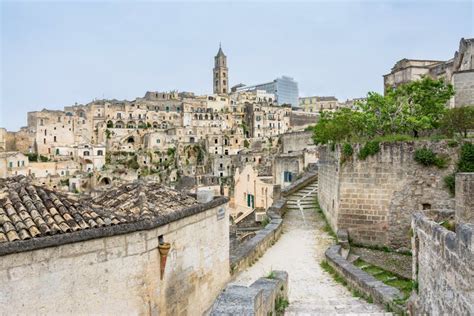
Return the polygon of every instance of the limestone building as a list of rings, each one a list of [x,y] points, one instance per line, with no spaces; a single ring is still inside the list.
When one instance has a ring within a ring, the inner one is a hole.
[[[389,74],[384,75],[384,88],[385,92],[389,89],[395,88],[401,84],[420,79],[423,76],[428,76],[436,79],[443,78],[448,82],[453,84],[456,94],[450,102],[450,107],[456,107],[474,104],[474,39],[467,39],[461,38],[458,51],[454,53],[454,57],[447,61],[431,60],[402,59],[396,63]]]
[[[213,90],[214,94],[226,94],[229,92],[228,87],[228,77],[227,58],[223,51],[220,45],[218,52],[214,59],[215,63],[213,71]]]
[[[0,179],[0,216],[3,224],[0,230],[0,278],[1,283],[0,296],[5,303],[1,310],[5,314],[46,314],[75,315],[79,314],[124,315],[202,315],[210,306],[229,279],[229,217],[226,198],[219,197],[205,203],[200,203],[193,197],[159,185],[140,182],[130,183],[99,194],[93,201],[72,199],[55,191],[33,184],[25,177]]]

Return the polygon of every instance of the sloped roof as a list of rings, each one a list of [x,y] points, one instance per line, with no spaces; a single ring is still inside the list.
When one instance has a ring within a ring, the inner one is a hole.
[[[28,177],[19,176],[0,180],[0,244],[35,239],[44,239],[43,237],[65,234],[110,226],[133,223],[148,220],[159,222],[164,218],[176,220],[187,211],[184,211],[195,206],[200,209],[206,206],[199,204],[195,198],[155,183],[137,182],[126,184],[109,190],[93,199],[75,199],[58,192],[50,190],[45,187],[33,185]]]
[[[105,226],[116,225],[127,221],[112,214],[106,215],[89,206],[85,205],[42,187],[32,185],[28,178],[20,176],[15,178],[0,179],[0,243],[37,238]]]

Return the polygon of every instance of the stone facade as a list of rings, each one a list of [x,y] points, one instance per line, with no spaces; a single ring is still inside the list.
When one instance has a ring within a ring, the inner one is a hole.
[[[473,70],[469,70],[458,72],[453,75],[453,84],[456,88],[455,89],[456,94],[454,100],[454,107],[458,107],[465,106],[474,105],[474,68]]]
[[[447,61],[402,59],[396,63],[389,74],[384,75],[384,82],[385,92],[389,89],[395,88],[401,84],[420,79],[423,75],[437,79],[443,78],[447,82],[453,84],[455,91],[455,95],[449,103],[450,107],[456,107],[474,104],[474,77],[473,73],[474,69],[474,39],[467,39],[461,38],[458,51],[455,52],[454,57]]]
[[[214,90],[213,90],[215,94],[225,94],[229,93],[228,69],[227,66],[227,59],[222,50],[220,46],[218,53],[215,57],[215,65],[213,71],[213,84]]]
[[[456,199],[455,216],[455,222],[458,224],[464,223],[467,224],[474,224],[474,173],[456,173],[456,188],[455,195]]]
[[[456,233],[448,230],[425,217],[420,213],[416,213],[413,218],[412,226],[413,232],[412,244],[413,250],[413,278],[418,284],[418,295],[413,312],[417,315],[474,315],[474,310],[474,266],[474,226],[470,224],[463,224],[456,226]]]
[[[208,309],[229,278],[229,230],[228,213],[225,204],[182,218],[159,227],[39,249],[3,255],[0,261],[0,278],[2,285],[0,292],[0,300],[5,314],[51,314],[73,315],[82,314],[124,315],[175,315],[179,314],[200,315]],[[160,237],[171,244],[171,250],[168,256],[163,280],[160,280],[160,256],[157,248]]]
[[[401,143],[380,143],[380,152],[361,161],[357,156],[361,145],[355,146],[353,156],[341,163],[341,153],[339,145],[334,152],[327,147],[320,148],[319,169],[319,185],[318,197],[320,205],[335,232],[340,228],[348,229],[351,239],[356,243],[387,246],[397,248],[403,247],[408,248],[410,239],[409,232],[412,212],[419,211],[431,212],[454,209],[454,200],[445,188],[443,178],[453,172],[459,155],[458,148],[449,147],[445,141],[435,142],[421,141]],[[423,166],[414,161],[413,157],[416,149],[424,147],[430,148],[436,153],[449,157],[448,167],[444,169]]]

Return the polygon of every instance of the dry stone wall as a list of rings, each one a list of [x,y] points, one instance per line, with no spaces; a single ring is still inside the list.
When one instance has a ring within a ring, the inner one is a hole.
[[[413,246],[414,278],[418,283],[418,298],[415,305],[415,315],[474,315],[474,224],[464,224],[456,226],[456,233],[448,230],[425,217],[420,213],[413,215]]]
[[[384,245],[394,248],[410,248],[410,234],[411,216],[414,211],[424,211],[429,212],[447,210],[454,210],[454,200],[450,195],[444,184],[443,178],[454,171],[455,164],[458,160],[459,147],[449,147],[446,141],[420,141],[418,142],[401,142],[380,144],[380,152],[361,161],[357,156],[361,145],[354,146],[354,154],[342,163],[340,145],[333,151],[327,147],[321,148],[319,164],[319,186],[318,197],[320,205],[332,227],[336,231],[341,228],[347,229],[353,242],[368,245]],[[434,166],[428,167],[420,165],[413,159],[415,150],[424,147],[429,148],[436,153],[449,157],[448,167],[442,170]]]

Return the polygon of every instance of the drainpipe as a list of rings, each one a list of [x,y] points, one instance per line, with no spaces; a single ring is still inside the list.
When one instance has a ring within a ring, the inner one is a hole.
[[[160,280],[163,280],[164,274],[167,258],[167,256],[170,250],[170,243],[166,242],[160,242],[158,246],[158,248],[160,255]]]

